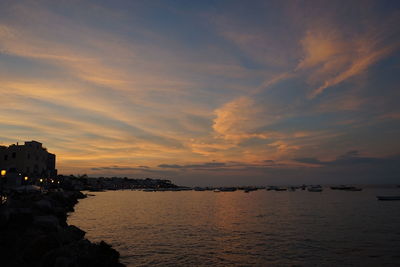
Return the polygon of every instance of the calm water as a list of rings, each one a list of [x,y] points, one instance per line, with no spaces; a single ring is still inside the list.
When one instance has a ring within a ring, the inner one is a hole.
[[[241,191],[220,193],[187,191],[171,192],[113,191],[95,193],[95,196],[80,201],[75,212],[70,215],[69,222],[87,231],[87,238],[93,241],[105,240],[121,253],[121,261],[131,266],[310,266],[400,266],[400,201],[377,201],[375,195],[400,194],[400,189],[365,189],[361,192],[348,192],[326,189],[321,193],[313,193],[305,191],[289,192],[279,192],[262,190],[246,194]]]

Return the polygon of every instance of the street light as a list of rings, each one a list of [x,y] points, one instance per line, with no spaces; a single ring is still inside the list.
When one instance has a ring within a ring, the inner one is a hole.
[[[4,178],[6,175],[7,171],[5,170],[1,170],[0,173],[2,180],[1,178],[0,185],[1,185],[0,192],[0,204],[3,204],[3,190]]]

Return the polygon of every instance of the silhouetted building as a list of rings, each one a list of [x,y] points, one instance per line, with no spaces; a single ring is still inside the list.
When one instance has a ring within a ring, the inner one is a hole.
[[[6,170],[9,175],[29,176],[31,178],[51,178],[57,176],[56,163],[56,158],[55,154],[49,153],[46,148],[42,146],[42,143],[35,141],[24,142],[24,145],[14,144],[8,146],[0,146],[0,170]]]

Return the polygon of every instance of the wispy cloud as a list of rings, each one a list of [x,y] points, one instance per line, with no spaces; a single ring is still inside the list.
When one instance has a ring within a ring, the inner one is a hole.
[[[368,29],[362,32],[355,31],[347,35],[334,25],[327,26],[323,27],[319,26],[314,26],[306,32],[305,36],[301,41],[305,55],[298,65],[296,70],[312,69],[309,79],[309,83],[313,86],[319,86],[310,93],[310,97],[313,98],[320,94],[328,88],[339,84],[355,76],[362,74],[371,66],[389,55],[399,49],[400,45],[399,40],[393,40],[393,36],[398,34],[398,28],[392,25],[399,24],[399,16],[397,15],[386,20],[379,28],[374,25],[370,25]]]
[[[318,14],[310,7],[288,2],[219,3],[221,9],[210,3],[203,3],[194,9],[181,6],[166,9],[164,4],[123,2],[105,6],[102,2],[78,1],[73,6],[65,2],[39,1],[7,1],[0,3],[0,143],[6,145],[13,142],[35,139],[42,142],[58,156],[57,163],[61,173],[81,173],[143,175],[147,173],[180,175],[212,173],[248,176],[270,174],[278,170],[307,167],[309,163],[294,160],[315,156],[323,162],[332,160],[330,156],[349,148],[368,150],[372,157],[384,157],[396,150],[394,137],[398,130],[393,121],[397,120],[399,111],[396,105],[398,77],[388,74],[397,71],[399,39],[398,32],[399,14],[373,0],[349,19],[347,13],[355,3],[347,3],[345,9],[332,2]],[[377,134],[371,126],[378,124],[383,127]],[[374,136],[376,145],[372,145],[367,136]],[[372,68],[382,62],[382,68]],[[374,5],[382,7],[375,10]]]

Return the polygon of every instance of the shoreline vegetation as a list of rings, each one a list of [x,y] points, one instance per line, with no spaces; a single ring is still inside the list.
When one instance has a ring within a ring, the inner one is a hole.
[[[63,267],[72,266],[76,267],[93,266],[126,266],[119,262],[120,253],[103,241],[99,243],[93,243],[86,239],[84,231],[73,225],[67,225],[67,218],[68,212],[73,212],[78,200],[87,197],[81,191],[57,190],[44,192],[40,190],[36,191],[10,192],[7,197],[7,201],[0,206],[0,232],[1,240],[0,244],[1,266],[52,266]]]

